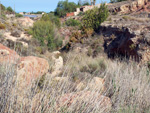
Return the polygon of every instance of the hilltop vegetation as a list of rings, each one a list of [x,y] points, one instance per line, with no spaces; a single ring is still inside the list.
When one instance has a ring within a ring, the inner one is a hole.
[[[14,9],[13,11],[12,7],[8,6],[10,7],[5,7],[2,3],[1,6],[2,14],[10,13],[8,14],[13,13],[14,13]]]
[[[57,7],[55,11],[55,15],[61,17],[63,17],[67,14],[65,13],[72,12],[76,11],[76,9],[78,6],[73,2],[68,2],[68,0],[64,0],[66,1],[59,1],[57,5]]]

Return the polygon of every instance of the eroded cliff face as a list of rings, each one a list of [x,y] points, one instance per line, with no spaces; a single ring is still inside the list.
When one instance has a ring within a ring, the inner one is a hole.
[[[139,61],[146,62],[150,60],[150,55],[149,57],[150,51],[149,53],[150,43],[150,20],[148,17],[149,14],[144,12],[145,13],[135,14],[132,13],[128,15],[116,16],[111,16],[111,21],[107,21],[102,24],[101,27],[101,33],[103,34],[105,43],[104,45],[105,51],[108,55],[108,57],[112,57],[112,58],[116,56],[126,57],[128,59],[133,59],[137,61]],[[140,16],[141,14],[141,17],[137,17]]]

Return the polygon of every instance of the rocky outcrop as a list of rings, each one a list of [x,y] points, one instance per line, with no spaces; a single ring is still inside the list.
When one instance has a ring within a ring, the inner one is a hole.
[[[11,64],[13,64],[11,63],[16,64],[17,63],[20,57],[16,52],[10,49],[5,46],[4,47],[1,43],[0,46],[0,63],[3,64],[3,63],[8,64],[6,63]]]
[[[27,56],[29,57],[23,57],[21,58],[19,63],[18,64],[17,73],[18,81],[24,83],[29,83],[27,84],[31,83],[31,81],[36,79],[47,73],[49,69],[49,66],[48,61],[42,58],[40,58],[32,56]]]
[[[18,18],[18,20],[17,20],[19,24],[20,24],[25,27],[32,27],[34,22],[33,20],[28,17],[21,17],[23,18]]]
[[[85,111],[82,112],[87,112],[86,110],[90,110],[89,111],[94,109],[95,107],[97,108],[101,108],[99,110],[99,112],[110,112],[110,109],[112,105],[111,106],[111,102],[109,98],[101,95],[99,93],[95,92],[83,92],[85,91],[81,92],[69,93],[64,95],[59,98],[57,103],[58,105],[58,109],[60,109],[64,107],[67,107],[73,110],[74,107],[75,108],[82,109],[81,106],[82,108],[84,104],[85,105],[87,106],[85,107],[89,109],[85,109]],[[98,107],[95,106],[100,106]],[[76,111],[75,109],[74,110]]]
[[[109,12],[113,14],[118,14],[116,13],[121,14],[127,14],[132,12],[145,11],[149,12],[150,10],[149,5],[150,7],[150,1],[148,0],[128,0],[126,1],[114,3],[106,3],[107,7],[108,5]],[[91,6],[83,6],[81,7],[76,9],[76,12],[69,13],[65,16],[68,17],[72,16],[76,16],[81,12],[85,12],[94,8],[97,7],[99,8],[101,5],[102,4],[98,4],[94,6],[93,5]]]
[[[113,13],[118,13],[123,14],[127,13],[136,12],[142,10],[149,11],[149,8],[148,8],[150,5],[149,0],[135,0],[133,1],[126,1],[117,3],[109,4],[108,5],[109,11]]]
[[[7,42],[8,44],[6,45],[10,46],[13,45],[11,46],[19,44],[23,46],[24,47],[28,48],[28,45],[27,40],[28,42],[31,38],[32,37],[28,35],[23,33],[22,32],[18,34],[19,33],[13,32],[13,34],[9,32],[5,32],[4,35],[4,39],[0,41],[3,43]]]

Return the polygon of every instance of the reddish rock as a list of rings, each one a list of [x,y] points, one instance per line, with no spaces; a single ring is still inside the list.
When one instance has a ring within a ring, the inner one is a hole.
[[[111,106],[111,102],[110,98],[103,96],[96,92],[74,92],[76,93],[72,93],[66,94],[58,99],[58,108],[60,108],[64,106],[68,106],[66,107],[74,109],[75,106],[75,108],[79,107],[83,107],[81,106],[86,105],[85,111],[85,113],[87,109],[91,109],[95,108],[101,110],[103,112],[109,112],[109,109],[110,111],[112,104]]]
[[[19,56],[16,52],[1,44],[0,45],[0,63],[9,63],[7,62],[12,63],[17,63],[17,61],[20,57]]]
[[[38,79],[36,78],[40,77],[48,72],[49,66],[48,61],[42,58],[40,58],[32,56],[27,56],[29,57],[22,57],[19,63],[18,62],[17,74],[19,82],[23,81],[21,80],[25,81],[24,80],[28,83],[29,83],[33,80]]]

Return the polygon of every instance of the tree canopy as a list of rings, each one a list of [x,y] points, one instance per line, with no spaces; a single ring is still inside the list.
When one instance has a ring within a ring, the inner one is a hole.
[[[9,6],[8,8],[7,6],[7,11],[11,13],[14,12],[12,8]]]
[[[55,15],[60,17],[64,17],[66,14],[67,13],[76,11],[76,9],[78,6],[76,3],[72,2],[68,2],[68,0],[64,0],[66,1],[59,1],[57,5],[57,8],[55,10]]]
[[[128,1],[126,0],[110,0],[111,3],[121,2],[124,1]]]

